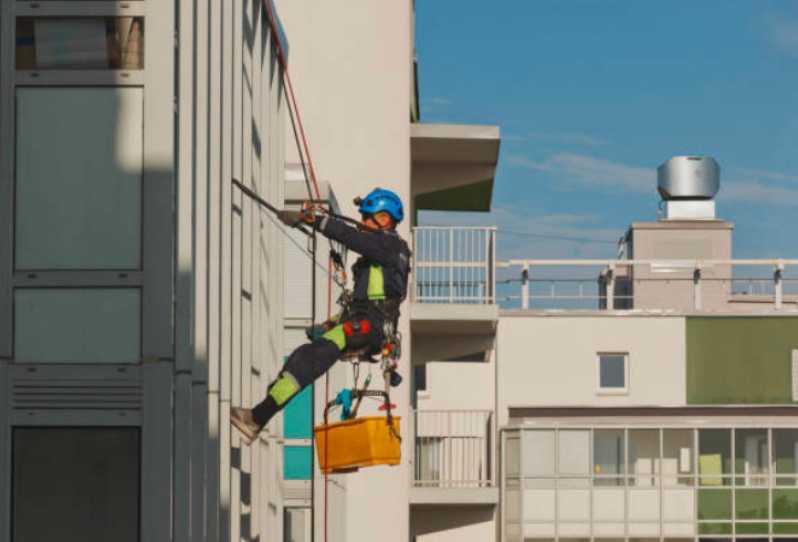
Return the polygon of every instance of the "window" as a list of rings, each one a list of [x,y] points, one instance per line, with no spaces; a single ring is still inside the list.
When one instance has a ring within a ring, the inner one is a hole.
[[[141,212],[144,102],[142,88],[19,88],[17,92],[16,268],[25,270],[106,269],[137,269],[141,267]],[[42,159],[41,148],[48,148],[47,159]],[[75,137],[79,125],[80,137]]]
[[[628,365],[628,354],[624,353],[600,353],[598,356],[598,389],[600,393],[626,393],[628,390],[629,370]]]
[[[284,542],[310,542],[311,538],[311,512],[309,508],[302,507],[290,508],[288,507],[284,509],[284,534],[283,538]]]
[[[136,70],[144,69],[144,21],[142,17],[18,17],[16,23],[16,69],[21,70],[105,70],[109,69]]]
[[[116,542],[133,542],[139,540],[140,466],[140,433],[138,428],[16,428],[13,432],[13,540],[58,540],[62,542],[98,542],[112,540]]]
[[[133,288],[106,289],[102,288],[75,288],[53,289],[24,288],[16,290],[14,295],[15,329],[14,335],[16,359],[22,362],[133,363],[140,361],[140,290]]]

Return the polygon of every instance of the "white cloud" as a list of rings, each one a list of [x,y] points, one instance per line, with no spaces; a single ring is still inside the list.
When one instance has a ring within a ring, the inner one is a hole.
[[[540,161],[532,160],[521,155],[510,154],[505,157],[506,163],[535,171],[549,173],[566,182],[575,182],[592,187],[619,188],[633,192],[653,194],[656,184],[656,170],[573,153],[557,153]],[[798,189],[787,188],[773,184],[774,180],[793,180],[788,176],[774,172],[761,172],[758,179],[737,179],[727,182],[721,181],[721,190],[718,196],[719,201],[729,200],[771,205],[798,206]]]
[[[726,199],[751,203],[756,203],[770,205],[793,206],[798,206],[798,190],[769,185],[756,181],[734,181],[736,182],[721,183],[721,191],[717,199]]]
[[[580,133],[569,133],[565,132],[561,133],[553,132],[528,132],[527,139],[531,141],[546,142],[567,145],[572,145],[594,147],[607,145],[609,142],[605,140],[588,134]]]
[[[741,168],[735,168],[734,170],[737,174],[736,176],[747,179],[758,180],[781,181],[785,181],[798,182],[798,177],[793,175],[789,175],[779,172],[768,170]]]
[[[794,56],[798,56],[798,20],[777,16],[773,16],[766,19],[767,31],[767,36],[772,45],[784,53]]]
[[[649,192],[653,190],[656,182],[656,170],[637,166],[633,166],[580,154],[570,153],[558,153],[548,157],[542,161],[535,161],[522,156],[511,154],[504,158],[509,164],[533,170],[552,173],[570,180],[592,185],[615,186],[638,192]]]
[[[505,141],[516,142],[526,142],[545,143],[572,146],[599,147],[609,144],[607,140],[584,133],[574,132],[556,132],[535,131],[520,135],[516,134],[510,135],[506,135],[501,138]]]

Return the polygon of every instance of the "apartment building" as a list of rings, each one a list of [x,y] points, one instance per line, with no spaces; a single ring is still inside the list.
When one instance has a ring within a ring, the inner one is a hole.
[[[445,234],[453,246],[421,249],[415,294],[424,311],[451,314],[455,325],[437,330],[432,354],[413,346],[417,368],[415,490],[425,490],[425,500],[413,506],[412,534],[419,540],[500,540],[505,541],[794,539],[798,530],[798,407],[798,304],[795,260],[734,260],[731,251],[734,225],[715,216],[715,187],[695,198],[669,198],[658,220],[633,223],[622,241],[618,260],[513,260],[497,262],[464,254],[472,231],[416,229],[417,240]],[[503,308],[495,310],[495,291],[484,268],[495,264],[518,279],[499,288]],[[453,315],[472,304],[495,316],[466,324]],[[702,183],[687,171],[678,177],[694,188]],[[675,164],[669,161],[660,170],[661,185]],[[682,158],[676,162],[710,160],[702,157]]]
[[[230,407],[261,397],[283,356],[283,313],[284,231],[231,184],[234,177],[279,207],[284,199],[285,113],[275,43],[285,35],[274,36],[263,3],[236,1],[206,4],[134,0],[119,2],[3,2],[0,6],[0,351],[0,540],[188,540],[275,539],[282,531],[277,499],[279,450],[268,434],[250,448],[241,446],[228,421]]]

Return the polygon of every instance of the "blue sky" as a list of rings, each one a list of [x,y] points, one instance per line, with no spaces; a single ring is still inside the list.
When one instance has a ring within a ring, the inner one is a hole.
[[[446,213],[422,213],[421,223],[494,224],[500,227],[499,257],[614,257],[613,243],[590,243],[502,234],[501,229],[554,236],[617,240],[630,222],[655,219],[658,200],[655,190],[656,166],[675,154],[709,154],[721,163],[721,190],[717,198],[719,215],[735,223],[734,257],[798,257],[798,4],[791,0],[673,0],[666,2],[630,0],[416,0],[416,32],[422,121],[500,125],[502,146],[491,214],[465,217]]]

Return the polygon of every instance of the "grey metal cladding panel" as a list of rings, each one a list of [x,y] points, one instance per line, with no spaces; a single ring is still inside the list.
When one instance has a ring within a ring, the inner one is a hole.
[[[171,540],[173,477],[172,467],[173,451],[173,431],[172,416],[173,400],[172,364],[164,362],[143,365],[143,375],[145,387],[142,432],[142,495],[141,509],[142,541]]]
[[[10,532],[11,488],[11,447],[10,428],[8,412],[8,364],[0,361],[0,540],[6,534]]]
[[[14,96],[13,77],[0,77],[0,359],[12,357],[12,296],[13,234],[13,185],[14,167],[13,163],[14,113]],[[0,74],[13,74],[14,28],[14,19],[12,13],[15,2],[0,2],[0,57]]]
[[[191,376],[188,372],[175,375],[175,388],[174,463],[174,542],[192,542],[191,533],[191,497],[192,483],[191,476],[192,454],[193,408]]]
[[[174,55],[162,53],[166,50],[172,50],[174,37],[174,6],[167,2],[152,2],[147,4],[147,35],[152,38],[145,52],[145,84],[143,202],[143,264],[144,278],[142,335],[144,358],[174,359],[173,275],[175,226],[173,214],[175,189],[174,152]]]
[[[242,265],[243,261],[242,252],[243,245],[242,226],[242,215],[234,210],[232,220],[231,272],[231,352],[231,386],[230,395],[232,404],[237,406],[241,404],[242,352],[242,345],[244,338],[242,330]],[[244,195],[236,188],[233,195],[233,208],[241,209]]]
[[[221,202],[222,192],[229,189],[220,176],[222,151],[221,130],[221,78],[217,76],[221,71],[221,14],[223,2],[211,2],[209,24],[209,74],[214,74],[208,78],[209,115],[208,128],[209,139],[208,152],[209,234],[209,279],[208,299],[209,335],[208,339],[209,353],[209,392],[219,392],[221,387],[221,270],[221,222],[222,206]]]
[[[195,542],[201,542],[206,540],[205,533],[207,512],[206,505],[206,495],[209,490],[209,485],[206,480],[206,460],[208,441],[208,404],[207,385],[194,383],[192,387],[191,471],[190,475],[191,487],[191,510],[190,541]]]
[[[205,471],[207,534],[208,542],[220,540],[221,485],[220,473],[221,449],[220,420],[220,409],[219,392],[208,392],[208,431]]]
[[[8,404],[14,412],[27,412],[44,413],[50,411],[79,410],[113,411],[123,416],[125,412],[137,415],[143,406],[143,393],[142,368],[138,366],[72,366],[11,366],[8,370],[9,375]]]

